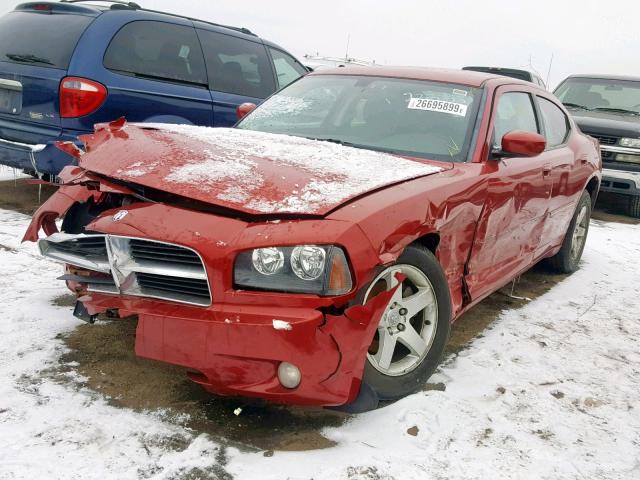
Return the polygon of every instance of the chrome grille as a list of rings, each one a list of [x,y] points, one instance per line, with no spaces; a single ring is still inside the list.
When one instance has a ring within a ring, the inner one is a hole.
[[[211,305],[211,294],[206,271],[201,257],[193,250],[183,246],[156,241],[111,235],[101,235],[91,236],[91,240],[86,236],[63,234],[55,234],[39,242],[42,254],[50,258],[86,269],[111,273],[115,285],[89,284],[89,290],[93,291],[155,298],[197,305],[206,306]]]

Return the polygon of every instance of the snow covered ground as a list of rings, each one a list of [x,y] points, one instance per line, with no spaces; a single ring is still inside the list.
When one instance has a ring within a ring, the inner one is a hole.
[[[447,363],[434,380],[444,382],[447,390],[423,392],[376,411],[354,417],[343,426],[325,429],[324,435],[338,443],[333,449],[305,452],[276,452],[272,457],[223,447],[215,439],[196,434],[169,420],[163,412],[138,413],[110,406],[98,394],[70,383],[57,382],[44,372],[57,364],[64,345],[56,336],[78,326],[68,307],[55,307],[50,301],[66,291],[54,278],[60,274],[60,267],[38,256],[35,245],[18,243],[29,217],[0,209],[0,479],[171,479],[194,478],[245,479],[356,479],[361,480],[456,479],[640,479],[640,226],[593,222],[581,270],[522,308],[505,311],[484,336]]]

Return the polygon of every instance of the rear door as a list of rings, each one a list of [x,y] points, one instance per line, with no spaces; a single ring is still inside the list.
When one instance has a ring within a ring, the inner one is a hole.
[[[232,126],[237,122],[236,107],[242,103],[247,102],[258,104],[276,90],[274,73],[269,56],[264,45],[258,38],[250,39],[246,35],[240,36],[201,28],[196,29],[204,52],[206,61],[214,115],[214,126]]]
[[[59,136],[61,131],[61,122],[58,110],[58,97],[60,81],[65,75],[78,40],[97,15],[88,10],[83,13],[69,13],[69,7],[62,7],[61,12],[55,4],[42,4],[38,10],[36,5],[27,5],[0,18],[0,138],[12,141],[27,143],[42,143]]]
[[[550,167],[547,152],[537,156],[525,158],[504,158],[488,159],[486,166],[489,176],[486,201],[476,228],[476,235],[467,267],[466,281],[473,301],[502,286],[531,265],[541,241],[548,215],[551,192]],[[532,92],[525,87],[506,86],[498,89],[494,105],[491,140],[494,149],[499,149],[503,135],[513,130],[542,133],[542,126],[536,110]]]

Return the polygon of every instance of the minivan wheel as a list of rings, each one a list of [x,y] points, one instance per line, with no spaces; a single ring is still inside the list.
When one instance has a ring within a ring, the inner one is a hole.
[[[561,249],[556,255],[548,259],[548,263],[553,270],[559,273],[572,273],[578,269],[579,263],[583,253],[586,242],[592,210],[591,203],[591,198],[588,192],[584,191],[581,196],[577,206],[576,210],[567,230]]]
[[[629,206],[629,215],[634,218],[640,218],[640,196],[632,196],[630,197]]]
[[[363,380],[383,400],[394,400],[410,394],[423,386],[439,364],[449,336],[451,315],[451,303],[449,290],[444,273],[433,253],[423,246],[408,246],[396,263],[385,269],[371,283],[364,296],[364,302],[381,293],[398,285],[396,274],[401,273],[406,277],[387,306],[368,351]]]

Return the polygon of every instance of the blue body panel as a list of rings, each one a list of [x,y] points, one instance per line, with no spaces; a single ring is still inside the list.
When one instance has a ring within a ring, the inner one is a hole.
[[[233,126],[236,122],[236,107],[243,102],[260,103],[263,99],[212,91],[206,87],[138,77],[118,73],[104,67],[103,58],[114,35],[123,27],[133,21],[150,20],[209,30],[262,44],[262,40],[257,37],[226,28],[169,15],[140,10],[95,10],[94,19],[81,36],[76,46],[67,70],[0,61],[0,79],[13,79],[23,82],[25,92],[22,116],[0,115],[0,163],[30,171],[35,170],[29,148],[18,144],[47,144],[45,149],[33,155],[36,170],[40,173],[56,175],[66,165],[73,164],[73,159],[52,145],[59,140],[77,141],[77,135],[93,131],[95,123],[107,122],[125,116],[129,122],[153,122],[176,123],[221,127]],[[108,94],[104,104],[90,115],[78,118],[60,118],[58,93],[60,81],[64,76],[78,76],[99,82],[107,88]],[[31,83],[35,86],[31,94],[25,95]],[[88,15],[83,10],[74,13]],[[74,10],[68,3],[64,8]],[[10,145],[2,139],[14,142]]]

